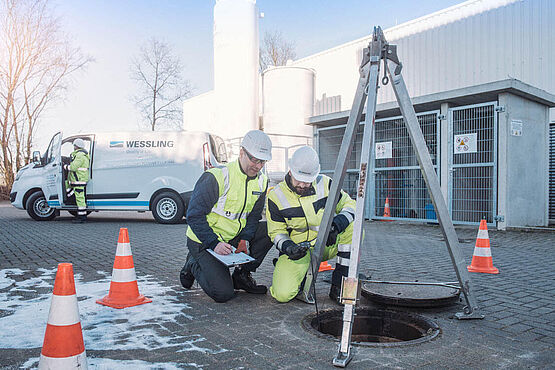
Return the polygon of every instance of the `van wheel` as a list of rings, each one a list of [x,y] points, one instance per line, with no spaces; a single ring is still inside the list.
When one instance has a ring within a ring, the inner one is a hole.
[[[164,192],[154,197],[152,209],[153,216],[158,223],[167,224],[174,224],[179,222],[182,218],[184,214],[184,206],[182,201],[178,195],[174,193],[170,192]]]
[[[29,216],[35,220],[40,221],[48,221],[56,218],[55,209],[49,206],[44,195],[41,191],[37,191],[31,195],[28,199],[26,203],[26,209]]]

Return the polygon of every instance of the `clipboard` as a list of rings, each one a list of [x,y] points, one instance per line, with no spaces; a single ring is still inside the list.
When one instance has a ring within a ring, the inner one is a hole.
[[[217,254],[213,249],[206,249],[211,254],[220,262],[229,267],[233,266],[248,263],[256,260],[243,252],[235,253],[236,248],[233,247],[233,252],[227,255],[223,255]]]

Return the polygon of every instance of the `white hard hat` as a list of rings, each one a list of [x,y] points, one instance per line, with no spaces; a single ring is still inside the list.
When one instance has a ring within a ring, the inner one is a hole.
[[[244,136],[242,140],[241,145],[247,152],[256,158],[260,160],[267,161],[272,159],[272,143],[268,135],[263,132],[259,130],[251,130]]]
[[[308,146],[303,146],[296,150],[289,161],[289,166],[293,177],[298,181],[310,183],[314,181],[320,172],[320,167],[318,155],[312,147]]]
[[[78,138],[73,141],[73,146],[84,149],[85,145],[84,140],[80,138]]]

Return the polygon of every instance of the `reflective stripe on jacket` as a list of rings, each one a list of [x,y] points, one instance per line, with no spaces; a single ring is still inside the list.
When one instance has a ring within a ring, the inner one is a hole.
[[[72,152],[70,156],[71,160],[68,179],[69,179],[70,184],[84,186],[88,182],[89,178],[89,174],[90,158],[86,150],[82,149],[79,149]]]
[[[206,217],[208,223],[210,227],[218,237],[220,241],[228,242],[240,233],[245,226],[249,215],[260,196],[263,195],[266,189],[268,180],[265,174],[259,174],[257,177],[249,179],[240,169],[238,159],[221,168],[213,168],[208,171],[214,175],[218,184],[219,197],[212,210]],[[186,235],[190,238],[198,243],[202,243],[194,233],[191,227],[188,227]]]
[[[281,244],[286,240],[291,240],[297,244],[304,241],[310,241],[314,244],[323,215],[330,188],[331,178],[320,174],[312,184],[312,190],[310,194],[302,196],[293,191],[285,181],[280,182],[276,187],[269,191],[267,198],[266,213],[269,237],[273,241],[277,248],[281,250]],[[335,214],[344,214],[351,223],[354,218],[356,203],[347,193],[342,190]]]

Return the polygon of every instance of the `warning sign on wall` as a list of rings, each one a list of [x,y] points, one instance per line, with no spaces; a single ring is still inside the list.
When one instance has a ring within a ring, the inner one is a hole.
[[[392,142],[391,141],[387,142],[375,143],[375,149],[376,159],[385,159],[392,158]]]
[[[454,154],[473,153],[477,153],[477,133],[467,133],[469,134],[454,135]]]

